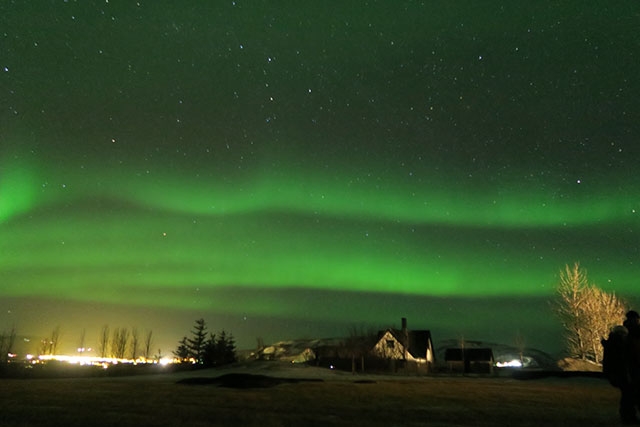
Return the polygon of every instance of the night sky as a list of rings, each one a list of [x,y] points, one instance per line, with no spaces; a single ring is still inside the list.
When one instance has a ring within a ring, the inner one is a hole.
[[[243,349],[254,346],[258,336],[267,342],[291,338],[345,336],[352,325],[399,326],[401,317],[408,317],[409,327],[431,329],[435,341],[460,337],[513,344],[520,333],[528,344],[551,352],[561,349],[561,327],[548,308],[562,268],[577,261],[586,268],[591,282],[631,302],[639,301],[640,153],[640,14],[637,1],[440,1],[295,2],[291,1],[15,1],[0,3],[0,331],[15,324],[18,334],[40,338],[60,324],[63,347],[74,348],[84,328],[88,345],[97,340],[101,325],[154,330],[157,347],[169,354],[197,318],[204,317],[212,331],[229,330]]]

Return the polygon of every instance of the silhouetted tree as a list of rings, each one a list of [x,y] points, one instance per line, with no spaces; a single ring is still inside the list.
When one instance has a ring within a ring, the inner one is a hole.
[[[57,349],[60,341],[60,326],[56,326],[52,331],[50,341],[51,345],[50,350],[50,354],[55,354],[57,353]]]
[[[222,365],[236,362],[236,355],[235,342],[232,334],[225,332],[227,331],[222,330],[219,335],[218,339],[216,341],[216,355],[217,353],[216,361],[218,365]]]
[[[185,335],[179,342],[179,344],[175,351],[173,351],[173,353],[176,357],[182,361],[186,361],[191,356],[188,344],[188,339]]]
[[[216,338],[215,334],[211,334],[205,344],[202,363],[206,366],[215,366],[217,363],[217,357],[218,359],[217,351]]]
[[[124,328],[115,328],[112,335],[111,348],[111,353],[112,357],[121,359],[125,357],[126,353],[127,346],[129,338],[129,329],[122,327]]]
[[[0,362],[7,362],[9,358],[9,354],[13,352],[13,347],[15,342],[16,334],[16,330],[14,325],[8,332],[4,331],[0,334]]]
[[[130,359],[131,359],[135,360],[138,356],[140,342],[139,344],[139,334],[137,328],[133,327],[131,330],[130,354]]]
[[[235,341],[232,335],[223,330],[217,338],[214,334],[207,335],[207,327],[204,319],[197,319],[191,333],[191,337],[185,336],[179,341],[178,346],[173,352],[174,355],[182,360],[193,358],[198,363],[205,366],[216,366],[236,362],[236,354]]]
[[[49,338],[50,337],[46,337],[42,339],[41,338],[40,343],[38,349],[38,354],[41,355],[50,355],[51,353],[51,342]]]
[[[148,330],[145,337],[144,341],[143,350],[143,356],[146,360],[151,358],[151,349],[153,341],[153,334],[152,330]]]
[[[108,325],[103,325],[99,338],[98,345],[99,355],[103,358],[107,357],[109,350],[109,344],[110,330]]]
[[[85,352],[85,341],[86,329],[82,329],[80,336],[80,339],[79,339],[77,351],[81,353]]]
[[[193,328],[191,332],[191,338],[187,338],[186,344],[189,351],[189,356],[194,358],[197,363],[203,363],[206,344],[207,344],[207,328],[205,320],[201,318],[196,320]]]
[[[207,366],[219,366],[236,362],[236,354],[235,341],[232,335],[223,330],[217,336],[212,333],[206,343],[203,361],[203,364]]]
[[[352,374],[356,372],[357,361],[360,361],[360,371],[364,373],[365,367],[365,356],[374,348],[377,338],[377,332],[371,329],[367,330],[363,327],[353,326],[348,329],[348,337],[341,343],[344,350],[351,359]]]
[[[237,360],[237,356],[235,339],[231,333],[229,333],[225,347],[225,355],[224,360],[225,364],[228,363],[235,363]]]
[[[50,336],[43,338],[40,342],[39,350],[39,354],[44,355],[52,355],[56,354],[59,342],[60,332],[60,327],[58,326],[52,330]]]

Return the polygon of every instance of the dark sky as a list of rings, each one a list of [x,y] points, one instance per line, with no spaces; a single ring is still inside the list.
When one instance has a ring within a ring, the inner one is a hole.
[[[579,261],[595,284],[630,301],[637,301],[640,132],[640,15],[636,2],[410,1],[327,2],[243,1],[207,2],[50,1],[6,1],[0,4],[0,330],[15,324],[19,333],[38,338],[60,324],[66,345],[72,349],[84,328],[93,340],[102,325],[154,330],[163,353],[169,353],[198,317],[206,318],[212,330],[232,331],[241,346],[251,347],[259,335],[267,341],[297,337],[345,335],[350,325],[391,326],[408,316],[410,326],[431,329],[435,340],[461,337],[513,343],[519,333],[531,344],[554,352],[560,348],[561,330],[548,308],[561,268]]]

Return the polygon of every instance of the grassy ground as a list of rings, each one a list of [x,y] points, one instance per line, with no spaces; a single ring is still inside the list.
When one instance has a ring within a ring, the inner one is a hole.
[[[344,376],[317,382],[284,383],[270,388],[233,389],[211,385],[178,384],[175,376],[152,377],[0,380],[0,426],[64,425],[69,426],[198,426],[221,425],[246,426],[475,426],[606,426],[617,425],[617,391],[602,380],[583,378],[558,378],[522,381],[506,378],[428,377],[403,379],[385,377],[357,383],[358,377]]]

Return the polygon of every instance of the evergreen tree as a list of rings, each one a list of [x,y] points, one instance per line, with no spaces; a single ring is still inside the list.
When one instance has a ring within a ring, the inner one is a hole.
[[[203,363],[208,366],[220,366],[226,364],[232,363],[236,361],[236,355],[235,342],[232,335],[223,330],[220,332],[218,336],[211,334],[206,344],[206,348]]]
[[[218,366],[235,362],[236,360],[236,352],[235,341],[232,335],[223,330],[217,336],[212,333],[207,336],[207,327],[204,319],[197,319],[192,330],[190,338],[186,336],[180,341],[178,346],[174,352],[174,355],[182,360],[186,360],[191,357],[195,359],[198,363],[204,366]]]
[[[220,365],[224,364],[225,360],[225,355],[227,343],[226,333],[223,329],[220,333],[215,345],[216,349],[216,364]]]
[[[214,334],[210,334],[210,336],[206,343],[205,348],[203,364],[207,366],[215,366],[217,363],[217,356],[216,337]]]
[[[190,351],[188,345],[187,338],[185,335],[182,340],[179,341],[179,345],[175,351],[173,351],[173,354],[182,361],[183,361],[187,360],[190,356]]]
[[[223,350],[223,364],[228,364],[236,362],[237,358],[236,357],[236,350],[235,341],[231,333],[225,335],[225,331],[222,331],[226,339],[224,343]]]
[[[197,362],[201,364],[204,362],[205,350],[207,343],[207,327],[204,319],[201,318],[197,320],[196,319],[194,327],[191,332],[192,336],[191,338],[187,338],[186,344],[189,351],[189,355],[194,358]]]

